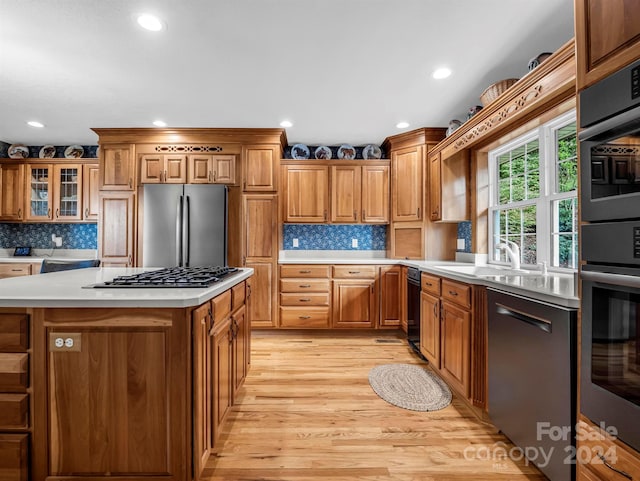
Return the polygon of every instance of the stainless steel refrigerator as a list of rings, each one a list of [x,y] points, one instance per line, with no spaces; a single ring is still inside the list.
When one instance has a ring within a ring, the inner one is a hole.
[[[142,267],[158,267],[226,266],[227,258],[227,188],[223,185],[194,185],[172,184],[152,185],[146,184],[143,189]]]

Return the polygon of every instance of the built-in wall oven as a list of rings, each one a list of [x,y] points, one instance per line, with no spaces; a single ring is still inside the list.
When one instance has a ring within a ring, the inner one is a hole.
[[[587,223],[581,227],[581,256],[584,263],[581,270],[582,290],[581,302],[582,312],[580,386],[580,411],[592,421],[615,429],[620,440],[640,451],[640,60],[587,89],[580,94],[581,217]]]

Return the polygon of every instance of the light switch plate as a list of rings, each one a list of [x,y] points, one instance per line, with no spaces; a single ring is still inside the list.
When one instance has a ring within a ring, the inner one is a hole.
[[[352,241],[352,248],[357,248],[358,246],[358,240],[357,238],[353,238]]]
[[[463,239],[459,238],[458,240],[457,238],[457,249],[460,250],[464,250],[465,248],[465,239]]]
[[[292,246],[295,247],[299,247],[299,240],[297,238],[293,238],[292,242]]]

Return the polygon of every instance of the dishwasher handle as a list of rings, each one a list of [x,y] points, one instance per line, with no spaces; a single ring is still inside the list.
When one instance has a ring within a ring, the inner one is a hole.
[[[540,318],[534,317],[530,315],[517,310],[515,310],[502,304],[496,303],[496,309],[499,314],[508,316],[520,321],[527,323],[544,331],[548,333],[552,332],[551,322]]]

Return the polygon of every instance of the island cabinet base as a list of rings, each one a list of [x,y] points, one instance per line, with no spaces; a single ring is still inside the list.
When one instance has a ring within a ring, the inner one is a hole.
[[[85,479],[168,480],[184,481],[191,479],[191,309],[47,309],[33,309],[33,394],[34,398],[32,464],[31,478],[35,481],[59,479]]]

